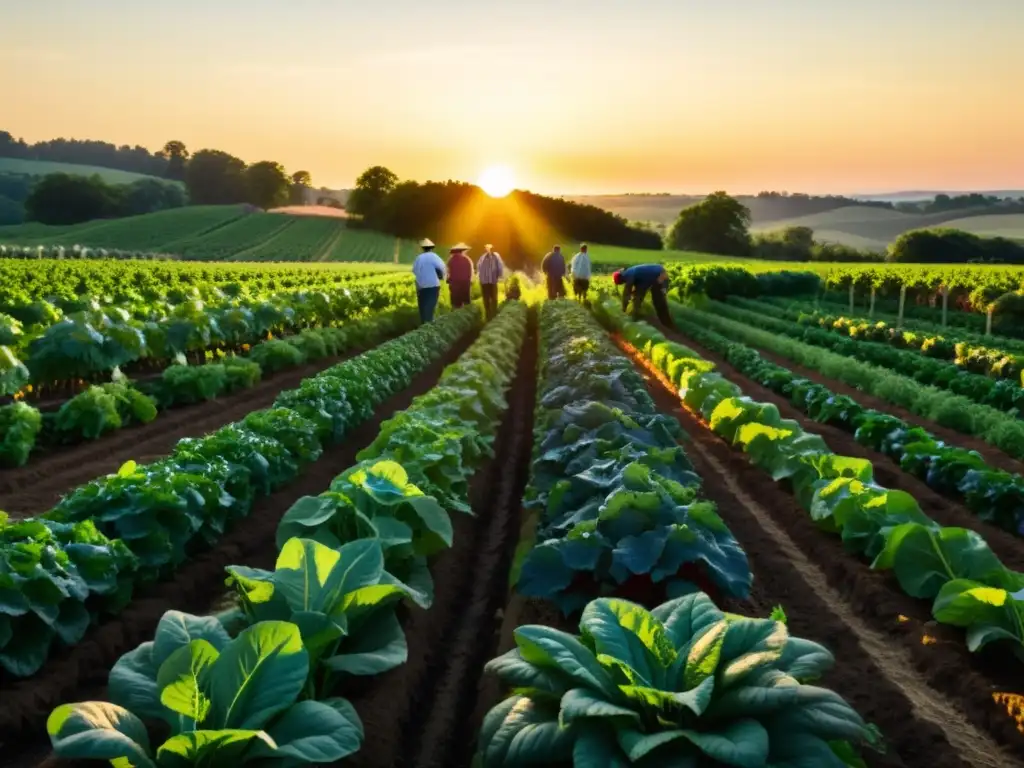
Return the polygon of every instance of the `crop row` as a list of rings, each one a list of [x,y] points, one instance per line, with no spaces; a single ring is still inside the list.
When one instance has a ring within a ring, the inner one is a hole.
[[[63,403],[57,410],[43,413],[28,403],[18,401],[0,408],[0,467],[20,467],[26,464],[33,450],[43,446],[51,447],[96,439],[109,432],[137,423],[151,423],[164,409],[198,403],[255,386],[262,376],[341,354],[355,348],[372,346],[387,338],[414,328],[419,322],[415,308],[403,306],[397,309],[350,321],[340,328],[307,329],[289,337],[260,342],[244,356],[228,355],[200,365],[174,364],[164,369],[160,377],[137,385],[127,379],[91,386]]]
[[[913,426],[893,415],[864,407],[848,396],[838,395],[823,385],[817,384],[763,358],[753,349],[706,328],[701,318],[676,305],[674,315],[678,327],[701,344],[722,355],[745,376],[789,399],[792,404],[816,421],[839,427],[853,434],[857,441],[893,459],[905,471],[917,477],[939,493],[962,502],[981,519],[1018,535],[1024,535],[1024,480],[1021,476],[991,467],[975,452],[947,444],[922,428]]]
[[[744,397],[740,388],[717,373],[696,368],[678,371],[673,380],[685,405],[702,415],[713,432],[746,452],[752,463],[768,472],[775,481],[786,481],[800,504],[822,530],[840,536],[846,549],[871,561],[872,569],[891,570],[904,592],[912,597],[932,600],[932,614],[938,622],[965,628],[968,647],[973,652],[992,642],[1008,642],[1018,654],[1024,646],[1024,601],[1016,596],[1024,587],[1024,575],[1006,568],[979,534],[966,529],[940,526],[923,513],[915,499],[905,492],[884,488],[873,480],[873,466],[868,460],[835,455],[820,436],[804,431],[797,422],[781,418],[776,406]],[[672,362],[665,354],[655,363],[655,351],[666,339],[649,324],[629,322],[612,302],[599,307],[603,317],[667,375]]]
[[[512,693],[487,714],[480,733],[478,761],[485,768],[533,765],[695,765],[708,763],[755,766],[790,764],[845,765],[857,746],[874,744],[875,733],[843,699],[830,690],[802,685],[834,664],[828,651],[815,643],[790,637],[782,621],[726,616],[700,587],[720,596],[746,597],[752,580],[744,553],[710,503],[698,499],[699,480],[678,444],[679,422],[657,412],[641,377],[582,308],[568,302],[548,302],[541,311],[542,367],[539,376],[537,442],[527,505],[538,513],[536,544],[521,563],[516,587],[522,595],[551,599],[567,613],[581,613],[579,636],[535,624],[515,629],[515,648],[486,665]],[[797,698],[808,719],[802,722],[791,705]]]
[[[62,705],[47,723],[56,754],[66,757],[124,759],[135,765],[222,765],[266,758],[290,765],[332,762],[359,750],[365,734],[352,704],[336,696],[352,678],[380,674],[407,660],[407,642],[394,608],[404,598],[426,608],[432,604],[432,585],[426,559],[452,544],[451,513],[468,513],[468,479],[489,456],[526,331],[527,311],[522,303],[507,305],[456,364],[448,368],[435,388],[384,424],[375,442],[359,454],[359,463],[336,477],[327,493],[301,499],[282,518],[277,533],[279,555],[274,572],[239,565],[227,568],[238,597],[238,607],[217,619],[170,612],[162,620],[154,640],[125,655],[112,669],[108,689],[110,701]],[[162,744],[150,739],[144,720],[165,721],[171,728]]]
[[[771,305],[763,306],[755,302],[745,303],[741,300],[733,300],[728,304],[714,302],[707,308],[719,315],[758,326],[875,365],[900,371],[922,384],[943,388],[981,404],[1005,411],[1024,408],[1024,391],[1021,387],[1021,364],[1024,358],[1014,358],[993,350],[958,345],[941,337],[924,337],[867,324],[851,325],[844,321],[828,323],[824,328],[817,322],[803,322],[778,315],[782,312]],[[969,371],[971,367],[984,369],[981,373]],[[913,344],[917,349],[906,349]]]
[[[924,386],[916,381],[893,370],[866,363],[784,336],[707,312],[690,310],[673,303],[672,309],[707,329],[713,330],[733,340],[763,349],[820,372],[824,376],[841,381],[918,415],[965,434],[974,435],[1015,458],[1024,458],[1024,424],[1013,416],[988,406],[979,405],[966,398],[932,386]]]
[[[39,518],[5,522],[0,531],[0,574],[9,611],[0,614],[0,667],[15,677],[28,677],[40,670],[56,641],[68,646],[78,642],[98,615],[118,611],[130,598],[135,585],[169,576],[198,547],[214,545],[230,523],[248,515],[256,495],[266,495],[295,479],[305,466],[319,459],[325,446],[336,445],[351,427],[369,418],[377,404],[409,385],[414,377],[481,322],[478,308],[472,307],[454,312],[303,381],[297,389],[282,392],[272,408],[252,412],[241,422],[228,425],[207,437],[181,440],[170,457],[147,465],[126,464],[118,473],[91,482],[66,495],[56,507]]]

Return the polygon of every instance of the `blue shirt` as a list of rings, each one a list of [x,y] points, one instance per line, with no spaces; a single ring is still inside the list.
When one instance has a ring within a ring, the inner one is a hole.
[[[622,272],[621,275],[624,283],[638,287],[649,287],[655,284],[664,270],[663,266],[659,264],[643,264],[630,267]]]
[[[435,252],[427,251],[417,256],[412,265],[412,271],[415,277],[417,289],[439,287],[440,283],[438,273],[439,269],[443,277],[446,273],[446,266],[439,256]]]

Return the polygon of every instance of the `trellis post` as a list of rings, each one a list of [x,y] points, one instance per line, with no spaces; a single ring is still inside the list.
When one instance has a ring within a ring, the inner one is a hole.
[[[906,285],[901,285],[900,294],[898,315],[897,328],[902,328],[903,323],[906,294]]]

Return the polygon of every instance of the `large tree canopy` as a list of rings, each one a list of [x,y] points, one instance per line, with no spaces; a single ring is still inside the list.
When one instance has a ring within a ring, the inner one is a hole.
[[[748,256],[752,247],[749,229],[751,218],[750,210],[740,202],[723,191],[717,191],[701,202],[683,209],[668,234],[668,244],[671,249],[696,251],[715,254],[739,256]]]

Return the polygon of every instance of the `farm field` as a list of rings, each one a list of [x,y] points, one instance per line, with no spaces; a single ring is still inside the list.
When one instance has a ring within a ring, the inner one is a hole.
[[[37,386],[0,406],[0,457],[14,455],[33,425],[14,417],[49,392],[60,401],[35,433],[46,438],[60,422],[94,426],[139,404],[113,383],[152,399],[158,415],[33,453],[0,475],[0,610],[0,755],[17,768],[90,757],[157,765],[180,749],[180,765],[226,765],[246,755],[350,766],[459,766],[582,765],[587,754],[636,765],[1007,766],[1024,761],[1021,656],[1024,651],[1024,425],[1016,414],[1021,381],[1014,340],[881,327],[821,311],[821,303],[778,288],[793,277],[751,274],[748,279],[779,294],[745,297],[735,273],[698,270],[673,287],[673,329],[626,315],[602,278],[589,310],[573,301],[543,301],[534,287],[487,322],[479,305],[442,310],[433,324],[419,325],[407,270],[399,281],[387,266],[42,260],[0,260],[0,346],[25,365],[0,368],[0,382],[30,376]],[[78,380],[107,391],[70,409]],[[246,242],[257,251],[297,225]],[[109,381],[115,365],[131,383]]]
[[[396,239],[376,232],[348,228],[343,218],[275,213],[253,212],[244,206],[194,206],[114,220],[90,222],[75,226],[49,227],[33,223],[0,228],[0,244],[30,249],[42,246],[48,253],[56,245],[66,250],[76,246],[105,249],[202,261],[393,262],[396,252]],[[412,241],[398,241],[399,262],[409,263],[418,251]]]
[[[89,176],[98,175],[106,182],[112,184],[127,184],[143,179],[156,177],[104,167],[67,163],[0,157],[0,173],[8,173],[35,176],[42,176],[55,173],[60,173]]]

